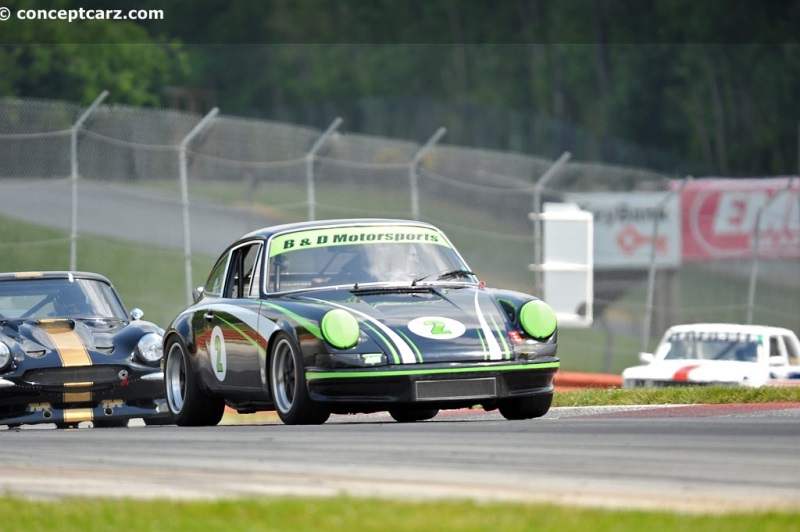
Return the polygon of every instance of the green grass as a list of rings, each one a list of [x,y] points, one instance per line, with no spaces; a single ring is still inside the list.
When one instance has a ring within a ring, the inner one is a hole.
[[[489,503],[451,500],[421,502],[359,498],[337,497],[333,498],[282,498],[246,499],[192,502],[72,499],[51,501],[32,501],[15,498],[0,499],[1,530],[79,532],[121,530],[162,532],[167,531],[334,531],[485,531],[489,532],[586,530],[590,531],[673,532],[677,530],[701,530],[779,532],[798,530],[799,512],[732,513],[723,515],[588,509],[575,507],[538,504]]]
[[[800,402],[800,387],[764,387],[760,388],[709,386],[688,386],[669,388],[640,388],[625,390],[615,388],[607,389],[586,389],[578,391],[568,391],[556,393],[553,402],[553,407],[600,406],[617,405],[712,404]]]

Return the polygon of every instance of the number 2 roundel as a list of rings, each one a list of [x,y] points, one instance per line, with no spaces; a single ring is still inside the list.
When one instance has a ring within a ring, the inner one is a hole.
[[[431,339],[440,340],[446,340],[459,337],[464,334],[466,327],[461,322],[449,318],[433,316],[435,317],[422,317],[414,319],[408,323],[409,330],[416,335]]]
[[[211,336],[208,346],[208,351],[212,369],[218,380],[223,381],[226,375],[227,363],[225,344],[223,333],[220,327],[216,326],[213,330]]]

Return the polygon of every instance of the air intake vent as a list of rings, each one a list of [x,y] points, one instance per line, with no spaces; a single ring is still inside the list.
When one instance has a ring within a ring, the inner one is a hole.
[[[418,400],[446,400],[469,399],[476,399],[496,396],[496,380],[493,376],[489,378],[419,381],[416,384],[416,392]]]

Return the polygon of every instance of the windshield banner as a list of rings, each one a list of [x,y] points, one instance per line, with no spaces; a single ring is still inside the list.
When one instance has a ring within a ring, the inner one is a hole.
[[[414,242],[425,243],[450,247],[449,243],[437,230],[423,227],[385,226],[357,226],[353,227],[340,227],[293,232],[279,235],[272,238],[269,253],[270,257],[297,250],[321,247],[384,243],[407,243]]]

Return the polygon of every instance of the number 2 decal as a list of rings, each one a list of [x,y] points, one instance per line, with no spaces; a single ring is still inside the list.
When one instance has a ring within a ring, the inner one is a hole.
[[[223,333],[219,326],[215,326],[212,332],[210,340],[208,345],[208,349],[211,365],[216,376],[220,381],[224,381],[226,374],[227,364],[226,351]]]
[[[440,340],[446,340],[456,338],[464,334],[466,329],[465,325],[456,320],[448,318],[436,316],[428,316],[414,319],[408,323],[409,330],[416,335],[431,339]]]
[[[424,325],[431,326],[430,333],[433,335],[448,335],[453,334],[446,327],[445,323],[441,321],[437,320],[429,320],[424,322]]]

